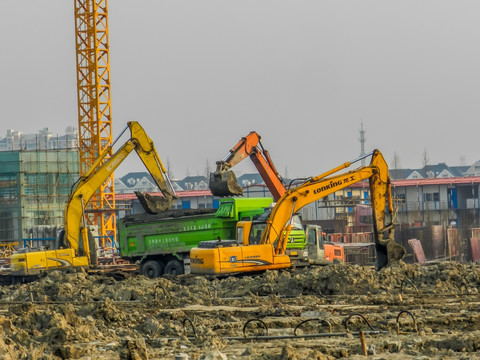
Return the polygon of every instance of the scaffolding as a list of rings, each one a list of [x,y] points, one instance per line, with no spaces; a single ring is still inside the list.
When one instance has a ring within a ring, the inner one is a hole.
[[[20,151],[0,152],[0,242],[21,242],[22,240],[34,237],[39,228],[47,229],[62,226],[64,222],[64,210],[73,185],[79,179],[79,154],[77,150],[60,149],[55,150]],[[50,230],[45,230],[48,234]]]

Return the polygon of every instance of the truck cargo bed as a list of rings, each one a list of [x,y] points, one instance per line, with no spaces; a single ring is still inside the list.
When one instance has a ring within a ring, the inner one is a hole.
[[[211,208],[205,208],[201,209],[183,209],[169,210],[161,213],[155,214],[147,214],[145,213],[125,216],[122,220],[125,224],[141,224],[155,222],[162,219],[168,219],[170,218],[175,219],[181,217],[201,215],[208,214],[213,214],[218,210]]]

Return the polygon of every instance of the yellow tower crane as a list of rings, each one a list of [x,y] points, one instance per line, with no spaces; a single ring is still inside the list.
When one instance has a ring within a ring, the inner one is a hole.
[[[110,88],[110,73],[108,31],[108,17],[107,0],[75,0],[75,27],[76,49],[78,112],[80,164],[80,172],[82,176],[91,168],[95,161],[112,143],[112,126]],[[94,225],[98,225],[100,234],[104,237],[109,236],[116,238],[115,219],[114,179],[112,174],[109,178],[92,197],[89,204],[89,221]],[[107,161],[112,155],[111,151],[103,161]]]

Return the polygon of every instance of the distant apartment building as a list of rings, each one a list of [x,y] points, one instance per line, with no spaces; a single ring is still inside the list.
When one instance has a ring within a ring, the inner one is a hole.
[[[65,134],[61,135],[55,135],[47,128],[42,129],[37,133],[31,133],[27,134],[22,132],[11,129],[7,130],[5,137],[0,137],[0,151],[33,151],[46,150],[69,149],[77,149],[79,144],[79,135],[78,130],[74,127],[70,126],[65,129]]]
[[[55,228],[64,224],[64,211],[66,202],[71,192],[72,186],[79,178],[78,132],[74,127],[67,127],[64,135],[55,135],[47,128],[42,129],[38,133],[28,134],[9,129],[4,137],[0,137],[0,242],[17,241],[27,238],[55,237]]]

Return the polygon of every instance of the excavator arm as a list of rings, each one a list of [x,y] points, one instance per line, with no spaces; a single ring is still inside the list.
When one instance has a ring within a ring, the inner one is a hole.
[[[354,162],[347,162],[323,174],[312,178],[303,184],[290,190],[278,201],[271,214],[265,231],[261,240],[260,244],[274,244],[276,254],[284,254],[291,227],[290,223],[292,216],[304,206],[346,187],[363,180],[369,179],[374,222],[374,232],[377,254],[376,268],[380,269],[386,265],[388,261],[399,260],[405,255],[405,249],[394,242],[393,208],[392,203],[390,181],[387,165],[380,151],[376,150],[372,154],[371,162],[369,166],[362,167],[342,174],[335,174],[339,171],[350,166]]]
[[[113,172],[126,158],[134,149],[150,173],[164,196],[155,198],[155,204],[150,204],[150,208],[146,209],[150,212],[164,211],[169,209],[177,197],[174,191],[164,167],[151,140],[145,132],[138,122],[129,122],[126,128],[119,136],[112,145],[105,149],[105,150],[87,172],[85,175],[80,178],[70,196],[65,211],[65,240],[70,247],[77,251],[80,245],[80,230],[85,227],[85,209],[88,202],[93,195],[103,184]],[[131,133],[130,139],[106,161],[102,162],[120,136],[125,132],[128,127]],[[88,252],[88,247],[84,244],[83,248]],[[86,236],[82,235],[84,242]]]
[[[286,244],[291,231],[294,216],[302,207],[326,196],[363,180],[368,179],[370,183],[371,199],[375,221],[374,230],[377,258],[376,269],[381,269],[390,261],[402,259],[405,254],[405,249],[394,242],[393,210],[388,167],[381,153],[376,149],[372,154],[372,158],[369,166],[365,166],[345,173],[338,173],[364,157],[343,164],[323,174],[309,179],[302,184],[288,190],[277,202],[266,222],[265,230],[258,244],[252,236],[252,222],[237,222],[237,242],[213,241],[200,242],[198,247],[190,250],[191,263],[191,272],[199,274],[227,274],[287,268],[291,266],[290,256],[286,254]]]
[[[213,195],[218,196],[230,196],[243,194],[243,189],[238,184],[235,174],[230,169],[247,157],[250,157],[262,178],[272,194],[275,201],[279,199],[285,194],[286,190],[283,180],[277,171],[273,163],[267,150],[264,149],[260,141],[261,137],[256,132],[252,131],[245,137],[244,137],[230,150],[228,155],[223,160],[216,162],[217,166],[216,171],[210,174],[210,181],[209,186]]]
[[[76,183],[69,197],[65,210],[65,228],[57,234],[57,243],[55,249],[50,250],[18,252],[10,257],[12,274],[21,276],[34,275],[44,270],[59,269],[69,267],[87,267],[96,263],[95,244],[86,227],[85,208],[92,195],[99,189],[113,172],[134,149],[138,154],[156,182],[164,196],[159,198],[154,210],[157,211],[161,209],[166,210],[170,208],[172,203],[177,197],[173,189],[151,140],[137,122],[129,122],[126,128],[110,147],[106,148],[86,173]],[[111,152],[112,147],[129,127],[132,136],[126,143],[107,160],[106,156]]]

